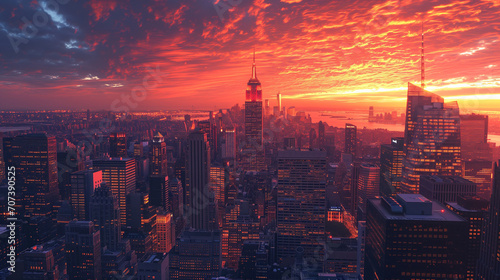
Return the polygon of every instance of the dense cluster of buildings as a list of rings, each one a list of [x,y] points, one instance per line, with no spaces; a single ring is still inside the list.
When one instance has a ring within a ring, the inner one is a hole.
[[[0,224],[1,279],[320,279],[500,279],[500,218],[500,168],[493,157],[492,148],[487,141],[488,117],[479,115],[460,115],[457,104],[444,103],[443,98],[409,83],[404,135],[392,135],[384,130],[385,138],[373,137],[375,133],[348,123],[342,128],[333,128],[323,122],[315,123],[304,113],[282,107],[281,94],[277,94],[277,105],[271,110],[269,99],[264,99],[254,60],[251,77],[247,85],[244,111],[238,106],[210,114],[208,119],[197,119],[187,114],[182,120],[156,116],[101,112],[88,113],[79,120],[70,119],[75,124],[54,129],[48,124],[32,126],[32,133],[10,132],[2,137],[1,155],[2,173]],[[8,262],[10,230],[6,227],[15,216],[15,270]],[[8,188],[11,176],[15,177],[15,210],[8,208]],[[375,148],[363,139],[382,138]],[[10,167],[15,167],[15,174],[9,174]]]

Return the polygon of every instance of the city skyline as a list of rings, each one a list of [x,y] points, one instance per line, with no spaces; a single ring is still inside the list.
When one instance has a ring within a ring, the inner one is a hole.
[[[500,0],[423,1],[395,0],[310,1],[298,0],[200,0],[170,1],[148,0],[4,0],[0,6],[0,97],[0,279],[72,279],[287,280],[355,280],[396,279],[401,280],[500,279],[500,59]]]
[[[446,101],[457,100],[463,112],[482,111],[495,111],[499,103],[500,73],[495,58],[499,48],[498,38],[500,5],[494,1],[464,2],[441,1],[437,3],[410,3],[402,1],[380,1],[339,3],[328,1],[283,1],[276,3],[236,1],[228,2],[220,0],[215,3],[194,1],[188,3],[168,2],[145,2],[135,5],[114,1],[77,3],[58,0],[57,9],[46,1],[20,3],[7,1],[0,22],[0,33],[7,38],[0,45],[0,59],[5,66],[0,72],[2,110],[35,109],[81,109],[104,110],[123,109],[125,95],[146,93],[137,104],[128,106],[128,110],[191,109],[213,109],[245,102],[240,94],[250,73],[248,68],[254,47],[261,81],[266,90],[263,99],[275,100],[274,96],[281,91],[284,106],[300,106],[307,109],[365,109],[370,102],[378,108],[389,107],[404,108],[406,82],[420,83],[421,18],[423,13],[425,40],[426,88],[444,97]]]

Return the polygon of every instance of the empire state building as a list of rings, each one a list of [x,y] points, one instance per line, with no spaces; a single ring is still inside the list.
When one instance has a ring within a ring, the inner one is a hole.
[[[247,84],[245,104],[245,149],[255,150],[259,151],[262,150],[263,126],[262,101],[262,90],[260,81],[257,79],[256,70],[255,57],[255,53],[252,68],[252,75],[250,79]]]

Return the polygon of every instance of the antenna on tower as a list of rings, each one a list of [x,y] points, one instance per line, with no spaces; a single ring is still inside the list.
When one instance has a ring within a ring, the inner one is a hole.
[[[421,16],[421,88],[424,89],[425,85],[425,73],[424,54],[424,13],[422,13]]]
[[[252,72],[252,79],[256,79],[256,70],[255,55],[255,48],[254,46],[253,57]]]

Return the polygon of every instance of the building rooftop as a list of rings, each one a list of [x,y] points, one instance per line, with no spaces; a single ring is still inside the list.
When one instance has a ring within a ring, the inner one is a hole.
[[[146,255],[142,263],[160,263],[165,258],[167,254],[163,253],[151,253],[150,255]]]
[[[431,207],[431,212],[428,214],[407,214],[406,208],[402,213],[394,213],[382,205],[382,200],[378,198],[369,200],[385,219],[390,220],[405,220],[438,221],[464,221],[464,219],[454,213],[437,202],[431,201],[421,195],[415,194],[407,194],[401,195],[398,196],[402,196],[403,202],[410,203],[414,203],[418,204],[425,203],[425,204],[430,203]],[[419,205],[416,205],[417,209]],[[405,209],[406,207],[403,205]]]
[[[453,184],[451,183],[468,184],[474,184],[473,182],[459,176],[448,176],[430,175],[424,175],[420,177],[420,180],[430,181],[436,183],[448,183]]]

